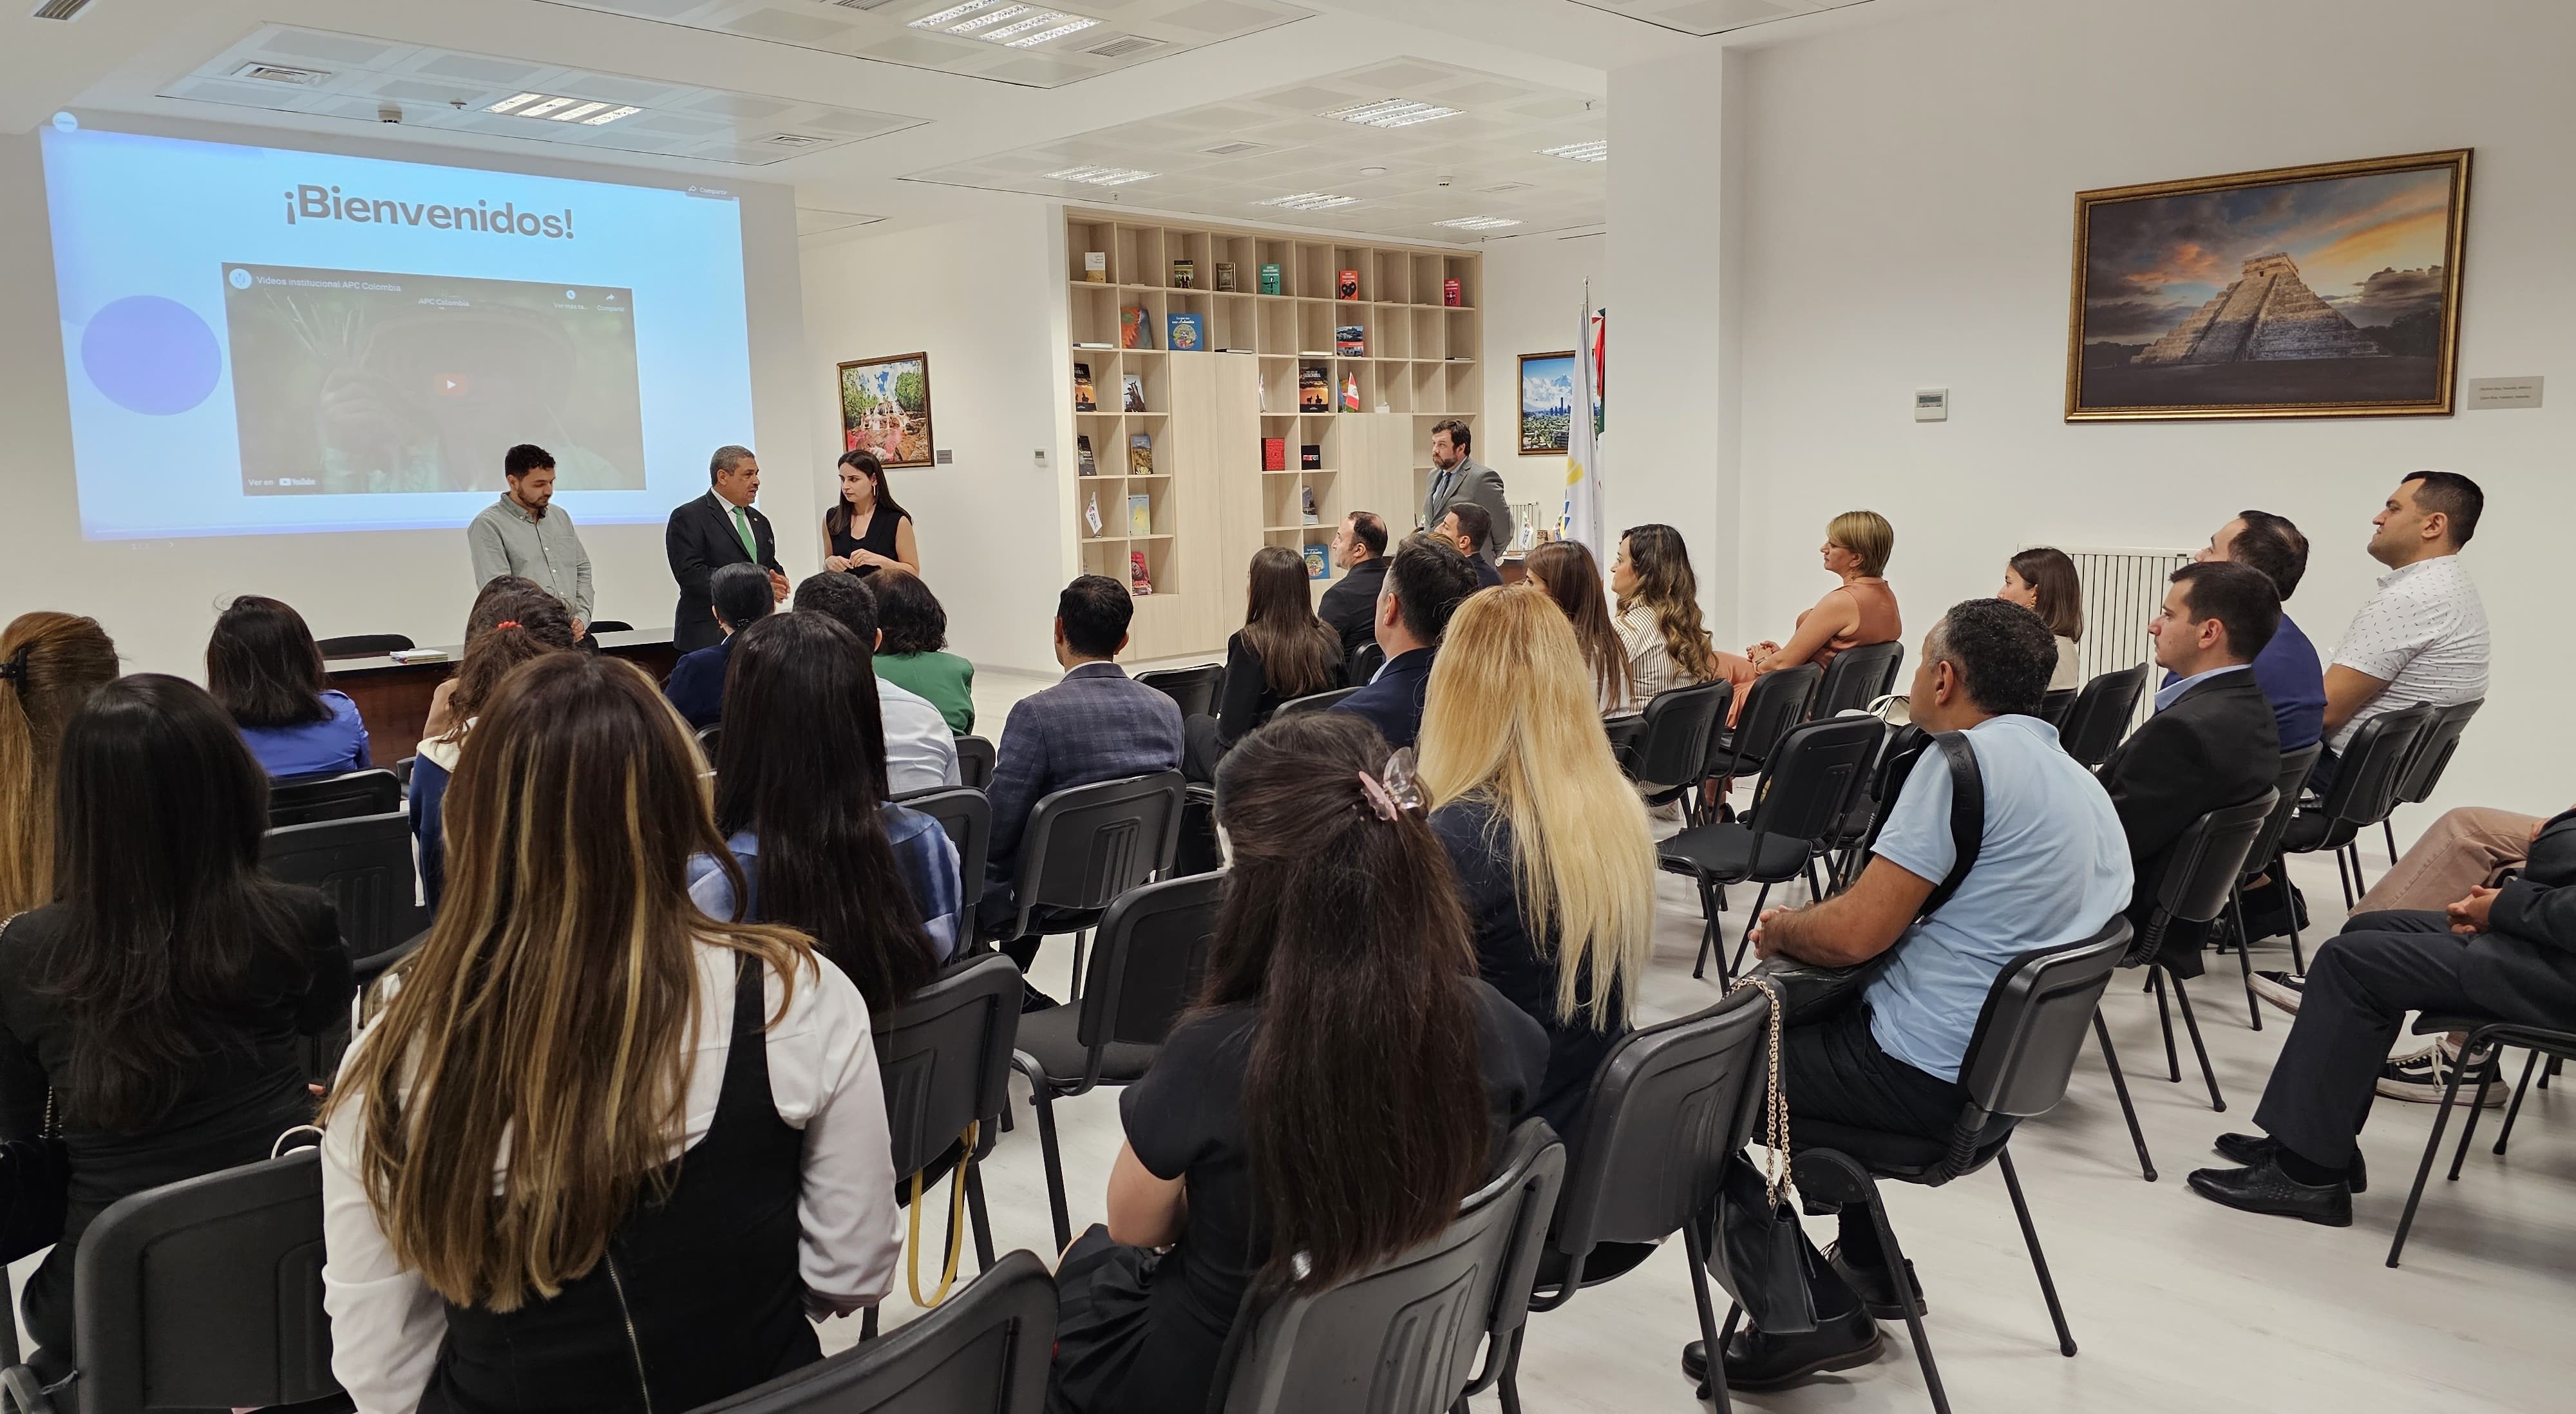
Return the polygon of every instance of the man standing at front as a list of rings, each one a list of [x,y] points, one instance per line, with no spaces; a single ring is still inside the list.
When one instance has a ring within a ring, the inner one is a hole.
[[[1462,421],[1451,417],[1435,424],[1431,444],[1432,474],[1426,499],[1421,509],[1420,529],[1435,530],[1454,503],[1474,503],[1490,516],[1491,528],[1479,553],[1489,567],[1498,560],[1500,546],[1512,541],[1515,525],[1499,473],[1471,459],[1472,432]]]
[[[567,512],[549,507],[556,477],[555,459],[544,449],[528,443],[511,447],[505,455],[506,490],[495,504],[484,509],[468,526],[469,553],[477,589],[506,574],[527,578],[557,596],[569,609],[576,639],[586,634],[593,607],[592,563]]]
[[[717,449],[711,460],[709,494],[681,505],[670,514],[666,528],[666,557],[679,590],[673,625],[673,647],[683,654],[714,644],[725,635],[713,616],[709,584],[714,570],[726,564],[752,563],[768,572],[774,601],[787,599],[790,586],[776,557],[774,534],[766,517],[753,506],[761,480],[756,456],[746,447],[730,445]]]

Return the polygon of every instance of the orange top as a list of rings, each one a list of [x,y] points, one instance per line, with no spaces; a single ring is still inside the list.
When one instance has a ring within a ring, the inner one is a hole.
[[[1820,667],[1828,667],[1841,651],[1856,647],[1896,641],[1902,637],[1901,617],[1897,603],[1886,581],[1877,577],[1864,577],[1847,582],[1841,590],[1852,597],[1858,609],[1858,627],[1847,633],[1834,637],[1811,659]],[[1812,609],[1798,615],[1800,624]]]

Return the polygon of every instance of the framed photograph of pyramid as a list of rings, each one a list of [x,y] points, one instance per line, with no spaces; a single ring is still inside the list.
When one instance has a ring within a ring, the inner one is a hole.
[[[2069,421],[2450,414],[2454,409],[2459,299],[2472,152],[2466,149],[2083,192],[2077,195],[2065,416]]]

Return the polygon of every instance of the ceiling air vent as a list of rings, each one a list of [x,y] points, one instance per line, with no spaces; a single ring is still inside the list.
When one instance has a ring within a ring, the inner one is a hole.
[[[1477,192],[1485,194],[1499,194],[1527,189],[1534,184],[1520,181],[1507,181],[1501,183],[1475,188]]]
[[[310,87],[322,84],[331,76],[329,72],[255,61],[243,65],[232,73],[235,78]]]
[[[819,136],[784,132],[771,135],[764,139],[765,144],[801,149],[825,144],[829,140]]]
[[[1208,155],[1231,156],[1264,149],[1268,145],[1256,142],[1237,140],[1223,143],[1200,150]]]
[[[1083,52],[1100,57],[1114,59],[1126,57],[1153,48],[1162,46],[1164,41],[1133,34],[1120,36],[1103,43],[1087,48]]]
[[[875,10],[893,2],[893,0],[827,0],[827,2],[837,7],[863,11]]]
[[[74,19],[88,7],[90,0],[45,0],[32,13],[33,18],[47,20],[68,21]]]

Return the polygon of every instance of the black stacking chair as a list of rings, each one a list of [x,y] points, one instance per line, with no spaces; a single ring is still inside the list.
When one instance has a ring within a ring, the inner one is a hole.
[[[413,640],[401,634],[385,633],[348,635],[319,639],[316,646],[326,660],[348,659],[381,656],[394,652],[412,650],[416,645]]]
[[[1285,702],[1274,710],[1272,721],[1303,713],[1326,710],[1358,690],[1356,686],[1311,694]]]
[[[28,1366],[13,1365],[0,1375],[10,1406],[24,1414],[140,1414],[157,1411],[267,1407],[327,1399],[342,1392],[330,1369],[331,1327],[323,1306],[324,1244],[319,1153],[308,1149],[139,1192],[114,1203],[92,1223],[81,1240],[74,1281],[78,1384],[60,1401],[42,1390]]]
[[[1747,690],[1733,731],[1712,739],[1712,757],[1723,762],[1709,773],[1722,786],[1736,779],[1759,774],[1780,736],[1805,719],[1806,708],[1822,680],[1823,670],[1810,662],[1758,677]]]
[[[2080,688],[2051,689],[2044,693],[2040,717],[2052,725],[2062,728],[2067,715],[2080,694]]]
[[[965,915],[959,922],[962,935],[971,938],[974,912],[982,887],[992,828],[989,800],[979,788],[957,787],[917,792],[895,799],[895,804],[930,816],[939,822],[958,851]]]
[[[1864,710],[1876,699],[1893,691],[1905,655],[1902,642],[1891,642],[1855,647],[1837,654],[1831,664],[1826,668],[1809,713],[1810,720],[1829,718],[1849,710]]]
[[[2280,772],[2275,782],[2275,807],[2250,849],[2236,885],[2231,889],[2228,901],[2252,1030],[2262,1030],[2261,1013],[2251,988],[2250,938],[2243,907],[2243,890],[2254,877],[2271,867],[2290,822],[2294,818],[2304,786],[2323,750],[2322,741],[2282,754]],[[2297,926],[2296,906],[2286,911],[2295,971],[2305,972]]]
[[[880,1340],[873,1340],[699,1409],[694,1414],[959,1414],[1039,1414],[1043,1410],[1055,1336],[1058,1296],[1054,1278],[1035,1253],[1014,1250],[936,1309]]]
[[[1217,689],[1224,670],[1223,663],[1212,663],[1183,668],[1139,672],[1133,680],[1162,692],[1173,699],[1185,719],[1193,715],[1214,715],[1217,699]]]
[[[1226,1414],[1283,1414],[1287,1411],[1364,1410],[1371,1414],[1442,1414],[1491,1385],[1526,1317],[1531,1286],[1564,1172],[1565,1150],[1543,1121],[1524,1121],[1508,1139],[1497,1175],[1462,1203],[1459,1218],[1439,1236],[1367,1273],[1321,1292],[1266,1300],[1248,1294],[1220,1361],[1210,1408]],[[1481,1370],[1475,1363],[1480,1344],[1486,1352]]]
[[[2368,718],[2356,729],[2340,757],[2335,777],[2318,807],[2300,812],[2287,825],[2281,845],[2284,854],[2333,850],[2348,911],[2366,891],[2355,841],[2370,825],[2383,823],[2394,810],[2404,768],[2418,738],[2432,726],[2437,709],[2429,704],[2419,704]]]
[[[609,620],[598,620],[586,625],[587,632],[594,637],[601,634],[633,631],[633,625],[627,621]]]
[[[956,736],[955,743],[961,785],[979,790],[988,788],[994,772],[997,750],[990,740],[970,734]]]
[[[1386,655],[1382,646],[1372,641],[1363,644],[1350,655],[1348,680],[1352,686],[1366,686],[1386,662]]]
[[[2428,800],[2438,785],[2468,723],[2483,706],[2483,698],[2436,708],[2432,722],[2421,734],[2400,776],[2396,796],[2396,805],[2418,804]],[[2389,819],[2381,821],[2391,867],[2396,865],[2399,853]]]
[[[1023,832],[1012,896],[1018,913],[1000,938],[1017,938],[1039,932],[1076,934],[1073,973],[1077,990],[1082,982],[1089,931],[1118,896],[1170,870],[1175,856],[1186,783],[1179,771],[1167,771],[1064,789],[1039,799]]]
[[[2463,1056],[2491,1047],[2517,1046],[2529,1048],[2532,1053],[2493,1152],[2503,1154],[2521,1098],[2521,1088],[2530,1082],[2533,1065],[2543,1053],[2558,1061],[2576,1057],[2576,1032],[2535,1027],[2479,1016],[2438,1016],[2428,1013],[2419,1017],[2413,1029],[2417,1035],[2468,1032]],[[2397,1267],[2444,1135],[2446,1124],[2459,1092],[2464,1066],[2453,1066],[2386,1261],[2387,1267]],[[2458,1146],[2447,1175],[2447,1181],[2457,1181],[2492,1080],[2483,1073],[2462,1128]]]
[[[1815,855],[1834,834],[1869,772],[1886,728],[1875,716],[1854,716],[1796,725],[1779,738],[1763,771],[1751,810],[1734,820],[1690,826],[1658,846],[1661,869],[1693,877],[1700,893],[1705,924],[1693,977],[1702,977],[1711,949],[1718,951],[1723,985],[1742,964],[1741,947],[1734,966],[1727,964],[1715,921],[1725,886],[1756,881],[1763,886],[1753,909],[1757,918],[1770,886],[1804,876],[1814,897],[1824,896],[1814,868]]]
[[[269,823],[272,828],[402,811],[403,805],[403,781],[393,769],[369,768],[342,773],[297,777],[271,783]]]
[[[2164,989],[2168,980],[2192,1041],[2214,1112],[2226,1109],[2181,977],[2172,974],[2157,955],[2175,928],[2204,929],[2227,906],[2253,844],[2274,812],[2276,792],[2268,790],[2253,800],[2203,814],[2186,827],[2170,848],[2150,911],[2122,966],[2146,966],[2155,989],[2171,1080],[2179,1084],[2181,1075]],[[2157,1177],[2105,1024],[2097,1013],[2092,1027],[2113,1082],[2138,1155],[2143,1178],[2152,1183]]]
[[[1665,788],[1650,796],[1650,803],[1660,805],[1683,796],[1696,787],[1705,772],[1711,741],[1721,729],[1733,686],[1724,680],[1659,692],[1646,703],[1634,735],[1620,755],[1621,768],[1632,780]]]
[[[2060,727],[2061,744],[2069,756],[2088,769],[2098,768],[2129,731],[2148,680],[2148,665],[2143,664],[2096,676],[2079,692]]]
[[[1008,1083],[1024,991],[1018,968],[1007,958],[986,952],[954,963],[912,997],[872,1019],[872,1028],[887,1111],[898,1202],[910,1202],[910,1179],[919,1174],[924,1196],[967,1156],[969,1127],[976,1164],[966,1172],[967,1201],[980,1271],[994,1267],[994,1253],[980,1161],[991,1153],[1009,1103]],[[862,1333],[874,1335],[877,1310],[868,1308]]]
[[[390,812],[272,828],[262,836],[262,867],[280,881],[316,887],[332,898],[340,928],[354,958],[362,959],[411,937],[425,920],[416,917],[416,880],[408,816],[399,808]]]
[[[1884,1178],[1936,1187],[1996,1162],[2002,1173],[2064,1356],[2073,1357],[2078,1349],[2069,1330],[2007,1148],[2017,1121],[2053,1108],[2063,1097],[2089,1023],[2131,937],[2127,919],[2115,916],[2092,938],[2022,953],[2005,966],[1986,998],[1959,1073],[1968,1101],[1946,1141],[1902,1136],[1807,1119],[1793,1122],[1794,1172],[1802,1197],[1815,1204],[1866,1204],[1901,1297],[1910,1297],[1911,1274],[1885,1211],[1877,1183]],[[1949,1414],[1949,1406],[1923,1327],[1919,1302],[1906,1298],[1903,1313],[1937,1414]],[[1741,1310],[1731,1310],[1719,1339],[1730,1338]]]
[[[1028,1081],[1038,1126],[1058,1251],[1073,1241],[1052,1102],[1085,1094],[1101,1084],[1124,1086],[1142,1077],[1203,977],[1224,879],[1219,872],[1142,885],[1120,896],[1103,915],[1079,1003],[1028,1014],[1021,1023],[1013,1064]]]
[[[1640,1259],[1676,1231],[1683,1237],[1702,1336],[1709,1349],[1720,1349],[1708,1283],[1704,1226],[1715,1207],[1726,1161],[1753,1139],[1765,1093],[1769,1004],[1761,990],[1746,987],[1698,1014],[1632,1032],[1605,1058],[1593,1081],[1582,1135],[1571,1151],[1561,1199],[1529,1309],[1548,1312],[1566,1304],[1579,1289],[1633,1271],[1635,1259],[1601,1263],[1602,1244],[1620,1244],[1625,1258]],[[1525,1332],[1514,1332],[1500,1384],[1506,1407],[1518,1407],[1516,1375]],[[1711,1385],[1720,1409],[1726,1408],[1721,1362]]]

